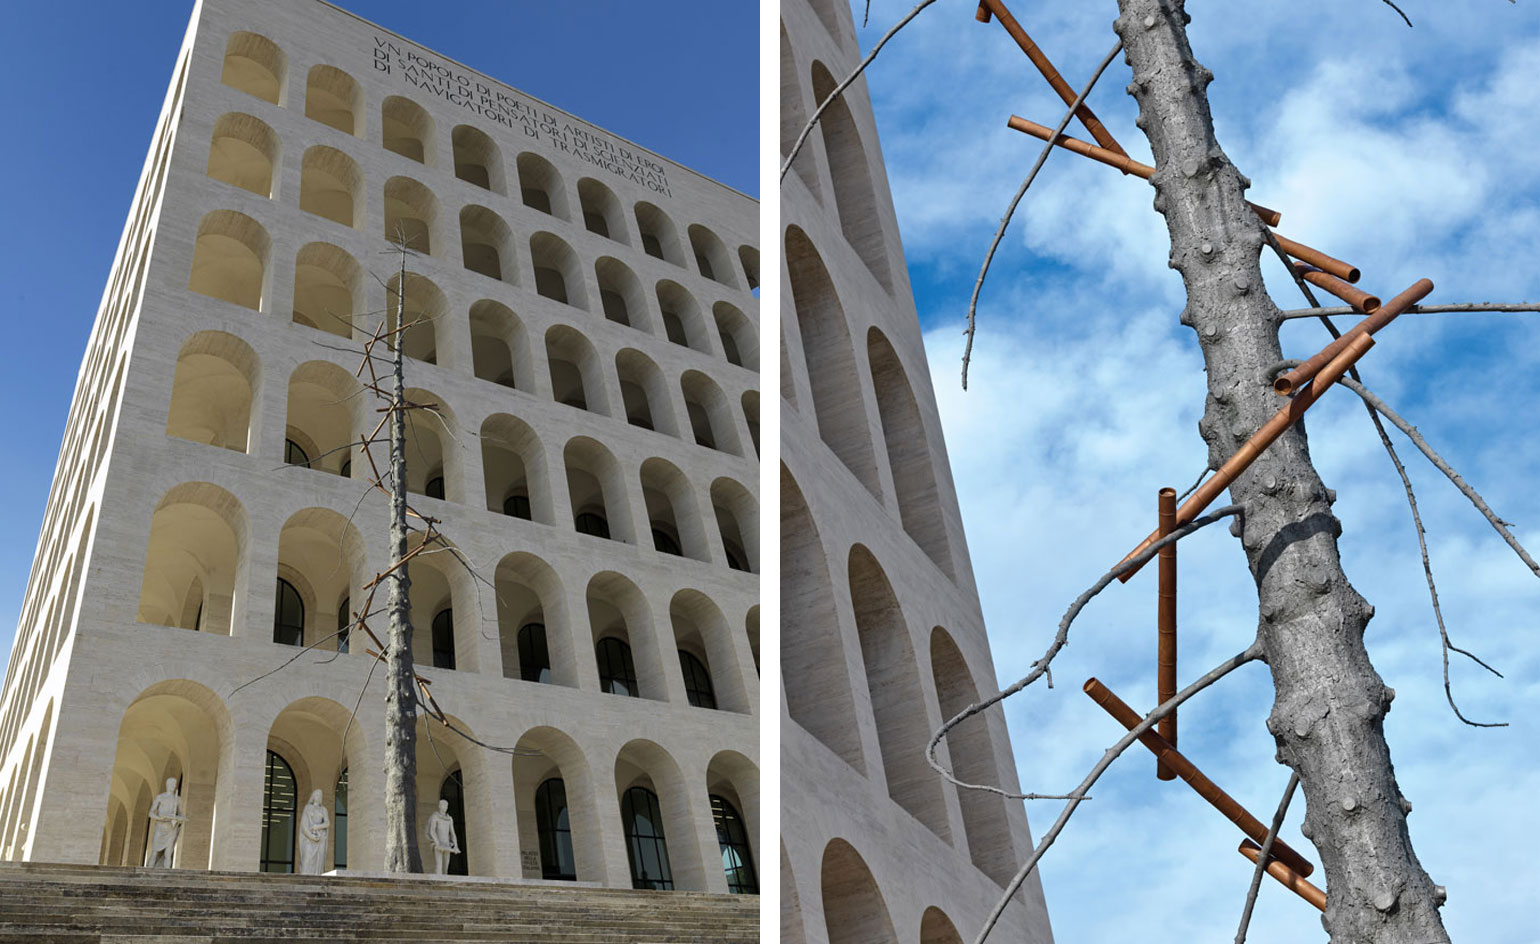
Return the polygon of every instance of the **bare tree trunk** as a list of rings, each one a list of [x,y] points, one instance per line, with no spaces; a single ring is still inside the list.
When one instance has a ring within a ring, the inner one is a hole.
[[[386,843],[384,868],[389,872],[422,872],[417,838],[415,728],[417,704],[409,600],[410,581],[407,566],[401,564],[408,547],[406,476],[403,348],[405,317],[405,264],[403,255],[396,323],[391,345],[393,379],[389,433],[390,529],[391,554],[388,595],[388,663],[386,711],[385,792]]]
[[[1341,567],[1336,540],[1342,528],[1330,509],[1332,498],[1311,463],[1304,429],[1297,425],[1270,447],[1230,488],[1232,499],[1246,508],[1241,538],[1259,592],[1259,636],[1275,683],[1275,702],[1267,726],[1275,737],[1279,760],[1298,772],[1308,804],[1303,832],[1319,849],[1329,897],[1323,922],[1336,943],[1435,944],[1449,940],[1437,912],[1443,896],[1416,860],[1406,825],[1407,804],[1397,787],[1382,722],[1393,696],[1369,662],[1362,635],[1374,609],[1353,589]],[[1187,38],[1183,0],[1119,0],[1120,16],[1115,25],[1135,77],[1129,89],[1140,105],[1139,127],[1146,133],[1156,160],[1154,207],[1167,221],[1172,246],[1169,264],[1183,276],[1188,298],[1182,321],[1196,330],[1209,376],[1206,412],[1199,425],[1215,468],[1281,406],[1266,371],[1283,358],[1278,338],[1279,311],[1265,292],[1260,268],[1261,224],[1242,198],[1248,183],[1216,143],[1205,90],[1213,75],[1194,60]]]

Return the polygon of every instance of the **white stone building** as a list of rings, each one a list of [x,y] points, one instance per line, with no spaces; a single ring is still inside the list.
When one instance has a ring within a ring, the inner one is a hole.
[[[942,722],[997,686],[865,81],[861,78],[830,106],[782,183],[782,617],[782,940],[788,944],[942,944],[972,940],[1031,846],[1023,804],[990,793],[955,790],[924,761],[923,748]],[[784,0],[781,6],[781,155],[786,155],[807,118],[860,59],[850,7],[844,0]],[[939,754],[960,779],[1016,791],[1018,782],[1003,713],[996,708],[959,726]],[[1006,912],[996,939],[1039,944],[1052,940],[1040,883],[1034,873]]]
[[[378,423],[377,403],[355,380],[361,342],[403,291],[409,318],[406,377],[416,399],[439,405],[442,419],[415,414],[408,453],[410,497],[470,563],[439,551],[411,565],[415,655],[438,701],[462,729],[517,756],[483,750],[436,723],[419,723],[419,825],[442,797],[451,801],[465,854],[451,865],[473,875],[718,891],[753,890],[758,820],[757,202],[320,0],[201,0],[195,9],[85,356],[0,702],[0,856],[12,860],[138,865],[143,860],[149,802],[174,777],[188,818],[175,855],[178,868],[283,871],[293,866],[293,807],[318,788],[338,822],[327,864],[377,870],[382,857],[383,683],[360,633],[338,637],[387,559],[385,499],[367,488],[368,462],[355,442]],[[400,286],[390,235],[419,250]],[[728,875],[724,854],[749,865]]]

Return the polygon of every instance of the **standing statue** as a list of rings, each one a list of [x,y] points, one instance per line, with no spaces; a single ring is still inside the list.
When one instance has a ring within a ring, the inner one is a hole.
[[[447,813],[448,801],[440,798],[437,811],[429,817],[427,825],[428,840],[433,849],[435,861],[434,874],[446,874],[448,861],[451,854],[461,853],[452,817]]]
[[[147,867],[172,868],[175,849],[180,830],[187,820],[180,812],[180,799],[176,792],[177,779],[171,778],[166,781],[166,791],[155,797],[150,808],[149,817],[152,827],[146,862]]]
[[[330,832],[330,818],[322,803],[322,790],[315,789],[300,816],[299,825],[298,873],[318,875],[324,871],[326,847]]]

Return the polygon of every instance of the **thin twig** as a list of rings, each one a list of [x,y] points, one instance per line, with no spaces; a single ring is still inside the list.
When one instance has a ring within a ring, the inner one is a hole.
[[[318,646],[339,636],[343,631],[339,630],[301,649],[279,666],[265,673],[238,686],[227,695],[227,699],[231,698],[245,688],[278,673]]]
[[[1387,5],[1400,15],[1403,20],[1410,29],[1414,26],[1405,13],[1393,0],[1381,0]]]
[[[962,363],[962,389],[967,390],[967,377],[975,331],[976,310],[982,287],[997,249],[1020,202],[1054,149],[1054,142],[1072,120],[1107,67],[1124,45],[1120,38],[1095,71],[1054,130],[1054,134],[1045,145],[1033,166],[1013,197],[994,234],[972,291],[967,316],[966,342]]]
[[[1272,848],[1286,816],[1287,810],[1300,781],[1298,771],[1292,771],[1289,780],[1267,834],[1262,844],[1245,903],[1239,927],[1233,944],[1244,944],[1249,925]]]
[[[1203,528],[1227,517],[1244,515],[1243,505],[1230,505],[1187,523],[1153,543],[1142,552],[1118,564],[1100,578],[1073,602],[1061,620],[1053,641],[1043,656],[1033,663],[1028,674],[1000,692],[980,702],[971,704],[945,723],[932,736],[925,750],[926,761],[947,780],[958,787],[983,791],[1014,799],[1033,799],[1032,795],[1011,793],[990,785],[968,783],[957,779],[936,758],[937,747],[950,731],[966,719],[983,711],[1027,687],[1041,677],[1046,676],[1048,685],[1052,689],[1051,661],[1067,645],[1070,626],[1087,604],[1121,574],[1139,567],[1152,558],[1162,549]]]
[[[865,69],[874,59],[887,42],[925,8],[933,4],[936,0],[923,0],[891,28],[883,36],[854,70],[836,86],[818,107],[801,132],[785,158],[780,169],[779,179],[783,179],[824,112]]]
[[[383,660],[382,659],[371,660],[371,665],[363,686],[361,688],[357,699],[341,735],[342,741],[345,747],[347,735],[356,716],[364,696],[371,681],[375,670]]]
[[[1194,481],[1191,486],[1177,497],[1178,503],[1197,490],[1197,489],[1207,477],[1213,468],[1209,467],[1203,470]]]
[[[1056,820],[1009,882],[975,939],[974,944],[982,944],[1000,919],[1011,899],[1061,832],[1087,792],[1118,756],[1161,719],[1191,697],[1246,663],[1262,658],[1263,650],[1259,641],[1254,641],[1247,649],[1217,666],[1144,717],[1140,723],[1130,730],[1104,754],[1072,794],[1075,798],[1068,801]]]
[[[1473,303],[1430,305],[1413,305],[1402,314],[1435,313],[1475,313],[1488,312],[1529,313],[1540,312],[1540,304],[1529,302],[1520,303]],[[1281,319],[1288,320],[1313,317],[1339,315],[1358,315],[1357,310],[1347,306],[1333,306],[1288,310],[1281,312]]]

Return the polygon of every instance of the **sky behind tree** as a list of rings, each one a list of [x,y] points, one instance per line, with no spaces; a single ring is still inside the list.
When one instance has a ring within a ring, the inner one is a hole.
[[[1196,428],[1206,388],[1196,338],[1177,321],[1184,301],[1180,277],[1165,265],[1170,242],[1148,184],[1062,151],[1052,156],[1015,218],[984,289],[969,392],[958,383],[966,303],[992,232],[1042,144],[1004,127],[1012,112],[1052,127],[1065,108],[999,26],[975,23],[972,3],[935,3],[887,46],[867,75],[1000,682],[1012,683],[1042,654],[1065,607],[1153,527],[1157,488],[1185,489],[1207,462]],[[1254,184],[1248,196],[1285,214],[1278,231],[1360,265],[1365,287],[1387,299],[1423,275],[1438,285],[1429,302],[1540,300],[1533,249],[1540,226],[1540,84],[1540,10],[1527,2],[1403,3],[1414,30],[1379,0],[1188,2],[1194,53],[1217,77],[1209,89],[1220,144]],[[1515,838],[1538,828],[1535,709],[1540,661],[1529,639],[1540,611],[1540,583],[1406,439],[1392,433],[1416,485],[1449,632],[1507,675],[1499,680],[1455,656],[1453,690],[1469,717],[1513,726],[1482,731],[1460,725],[1443,700],[1438,639],[1404,494],[1361,405],[1347,390],[1332,391],[1307,419],[1313,459],[1336,496],[1347,575],[1378,611],[1366,634],[1371,658],[1398,696],[1385,724],[1417,851],[1434,881],[1450,888],[1444,918],[1456,941],[1533,942],[1532,867]],[[1137,747],[1102,780],[1042,867],[1056,940],[1174,942],[1232,938],[1251,873],[1236,830],[1183,785],[1155,781],[1152,758]],[[1390,326],[1360,366],[1367,383],[1418,426],[1533,548],[1540,544],[1540,512],[1532,485],[1540,458],[1540,315],[1412,315]],[[1056,689],[1036,686],[1006,703],[1023,790],[1058,793],[1073,786],[1123,731],[1077,690],[1093,674],[1141,711],[1154,705],[1154,567],[1088,607],[1056,665]],[[1272,691],[1265,665],[1251,665],[1181,709],[1181,746],[1198,765],[1266,822],[1288,780],[1265,727]],[[1256,596],[1239,543],[1218,526],[1181,545],[1181,685],[1245,647],[1256,633]],[[1113,45],[1114,2],[1010,5],[1076,89]],[[1251,931],[1253,944],[1326,940],[1316,911],[1268,880]],[[1133,157],[1152,164],[1119,56],[1088,101]],[[1283,331],[1286,353],[1306,357],[1329,339],[1319,323],[1299,321]],[[875,1],[860,43],[868,49],[912,3]],[[1265,261],[1269,289],[1282,308],[1305,305],[1281,266]],[[1299,829],[1305,803],[1296,796],[1283,837],[1318,861]],[[1028,805],[1036,837],[1054,820],[1058,802]]]

